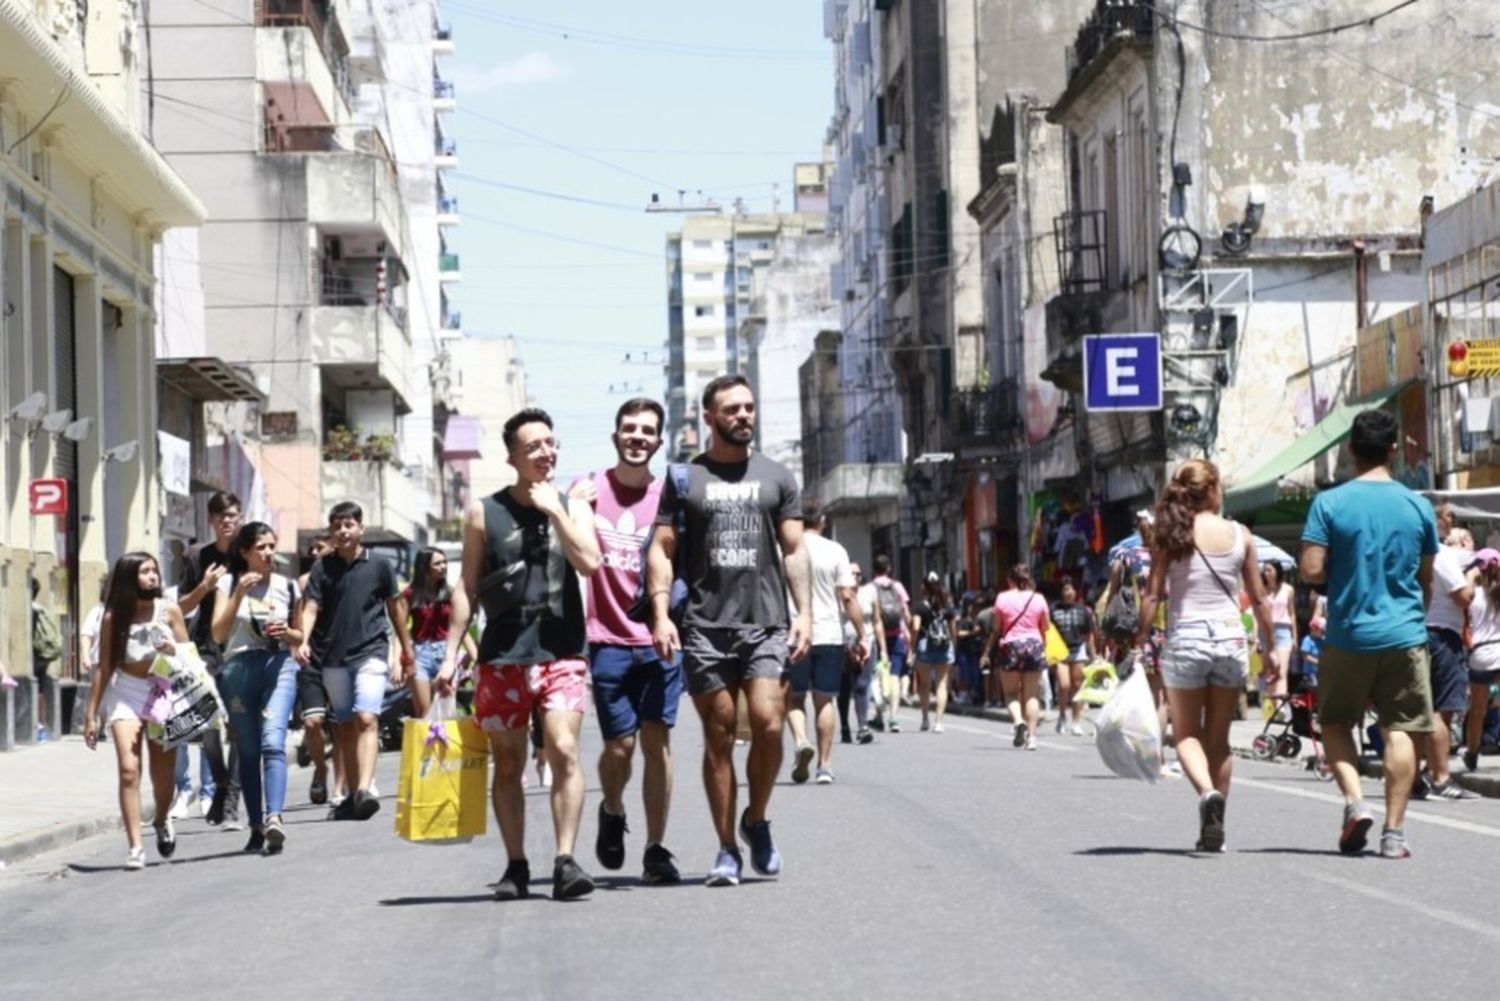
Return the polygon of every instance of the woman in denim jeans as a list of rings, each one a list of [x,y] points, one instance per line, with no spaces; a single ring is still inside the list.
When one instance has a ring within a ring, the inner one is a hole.
[[[245,851],[273,855],[282,852],[286,836],[281,817],[287,786],[286,744],[288,721],[295,700],[297,666],[289,651],[303,639],[293,624],[298,598],[294,581],[272,570],[278,538],[268,524],[253,521],[240,528],[231,553],[230,571],[219,580],[212,630],[225,659],[219,684],[230,716],[238,758],[243,796],[251,832]]]
[[[432,702],[432,683],[441,669],[446,650],[452,609],[452,591],[447,579],[447,556],[440,550],[428,546],[419,552],[414,563],[412,583],[402,594],[409,608],[411,633],[414,645],[415,671],[411,679],[414,717],[425,717]],[[465,635],[461,646],[472,662],[477,656],[477,647],[472,637]]]
[[[1232,771],[1229,732],[1248,669],[1248,642],[1240,610],[1240,590],[1246,592],[1263,633],[1271,634],[1271,611],[1259,573],[1253,536],[1236,523],[1219,516],[1223,495],[1217,468],[1205,460],[1189,460],[1179,468],[1156,507],[1150,586],[1142,605],[1136,644],[1144,644],[1164,595],[1169,599],[1168,634],[1159,665],[1168,696],[1178,760],[1199,797],[1199,852],[1222,852],[1225,838],[1224,815]]]

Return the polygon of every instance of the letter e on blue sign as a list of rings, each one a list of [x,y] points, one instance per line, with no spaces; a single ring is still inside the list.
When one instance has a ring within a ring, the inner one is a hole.
[[[1083,367],[1086,410],[1094,411],[1156,411],[1162,409],[1163,364],[1159,334],[1154,333],[1088,335],[1083,338]]]

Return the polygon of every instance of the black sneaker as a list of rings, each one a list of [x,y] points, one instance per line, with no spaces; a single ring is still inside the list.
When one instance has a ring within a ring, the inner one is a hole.
[[[675,864],[673,854],[658,843],[647,846],[644,854],[642,882],[649,885],[673,885],[681,882],[681,876]]]
[[[882,732],[885,732],[885,723],[883,718],[878,716],[869,721],[869,729]]]
[[[155,828],[157,849],[161,858],[169,858],[175,853],[176,841],[175,828],[169,816],[165,824]]]
[[[856,736],[857,743],[861,745],[868,745],[874,741],[873,733],[868,729],[861,729]]]
[[[263,854],[266,843],[264,833],[258,829],[252,829],[248,840],[243,850],[245,853],[254,854]]]
[[[1216,791],[1210,791],[1201,798],[1199,807],[1200,817],[1200,837],[1196,847],[1199,852],[1218,853],[1223,851],[1225,839],[1225,797]]]
[[[594,880],[580,867],[571,855],[557,856],[554,865],[553,888],[552,895],[554,900],[570,900],[590,894],[595,888]]]
[[[366,791],[362,790],[355,793],[351,798],[353,803],[352,810],[352,818],[361,821],[366,821],[373,817],[380,809],[380,800]]]
[[[527,898],[529,894],[530,873],[528,861],[524,858],[509,863],[494,892],[494,899],[498,901],[510,901]]]
[[[224,820],[225,807],[228,795],[228,785],[217,787],[214,794],[208,811],[204,816],[205,822],[211,826],[220,826]]]
[[[1479,766],[1479,752],[1471,750],[1465,750],[1462,756],[1462,760],[1467,770],[1472,772],[1477,770]]]
[[[841,731],[841,743],[847,745],[852,744],[854,740],[851,730],[847,728],[843,728]]]
[[[626,855],[624,840],[624,836],[628,829],[625,815],[614,815],[609,813],[601,801],[598,811],[598,834],[596,840],[596,855],[600,865],[606,870],[617,871],[623,867]]]
[[[354,819],[354,797],[348,795],[328,811],[327,819],[333,821],[345,821]]]

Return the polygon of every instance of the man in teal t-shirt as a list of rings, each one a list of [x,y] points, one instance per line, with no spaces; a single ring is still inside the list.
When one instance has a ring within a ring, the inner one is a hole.
[[[1390,859],[1410,857],[1402,823],[1416,772],[1416,745],[1434,726],[1427,648],[1426,609],[1431,592],[1433,559],[1438,549],[1437,527],[1430,504],[1391,477],[1389,467],[1399,437],[1396,418],[1378,409],[1356,415],[1348,443],[1358,474],[1353,481],[1318,495],[1310,508],[1302,536],[1301,577],[1309,584],[1326,583],[1328,602],[1326,640],[1319,666],[1319,713],[1328,754],[1347,804],[1338,847],[1348,855],[1362,852],[1375,815],[1362,798],[1353,728],[1361,722],[1367,705],[1373,705],[1386,736],[1385,765],[1386,820],[1379,854]]]

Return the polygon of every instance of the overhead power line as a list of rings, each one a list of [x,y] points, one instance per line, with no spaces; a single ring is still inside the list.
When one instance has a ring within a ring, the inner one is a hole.
[[[1407,7],[1415,5],[1420,0],[1402,0],[1390,7],[1369,17],[1323,28],[1277,35],[1264,35],[1222,31],[1187,22],[1160,10],[1153,3],[1152,10],[1157,16],[1179,27],[1197,32],[1212,37],[1238,41],[1257,42],[1284,42],[1331,35],[1361,27],[1369,27],[1381,20]]]

